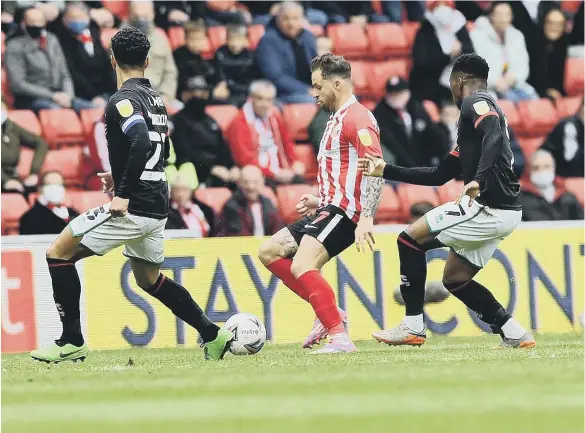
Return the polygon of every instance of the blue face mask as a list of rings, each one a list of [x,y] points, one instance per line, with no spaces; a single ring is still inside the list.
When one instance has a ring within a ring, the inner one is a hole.
[[[89,22],[87,21],[71,21],[67,23],[67,27],[74,33],[76,34],[80,34],[89,27]]]

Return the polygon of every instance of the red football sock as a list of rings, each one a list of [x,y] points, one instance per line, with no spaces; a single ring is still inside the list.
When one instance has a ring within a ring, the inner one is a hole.
[[[328,329],[330,334],[345,332],[342,323],[342,319],[336,304],[335,295],[333,289],[317,270],[311,270],[300,276],[297,281],[304,287],[309,296],[309,300],[318,318],[326,329]]]
[[[308,293],[305,289],[293,275],[291,271],[292,259],[288,258],[282,258],[277,260],[266,266],[268,270],[276,276],[290,289],[305,301],[309,302],[309,297]]]

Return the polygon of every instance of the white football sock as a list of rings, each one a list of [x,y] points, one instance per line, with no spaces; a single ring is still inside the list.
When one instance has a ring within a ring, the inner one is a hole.
[[[510,318],[502,327],[502,332],[506,338],[515,339],[520,339],[526,332],[526,331],[519,322],[517,322],[514,318]]]
[[[423,333],[425,329],[423,317],[423,313],[418,315],[410,316],[405,316],[403,321],[410,329],[416,333]]]

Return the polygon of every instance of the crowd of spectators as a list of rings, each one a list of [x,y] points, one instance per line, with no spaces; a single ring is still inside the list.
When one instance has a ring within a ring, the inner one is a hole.
[[[314,104],[310,75],[310,60],[318,54],[337,50],[327,32],[314,34],[313,29],[344,23],[365,27],[388,23],[418,23],[409,60],[409,73],[385,75],[382,97],[365,96],[379,124],[383,154],[388,162],[405,166],[436,166],[455,145],[459,111],[452,102],[448,79],[454,58],[466,52],[478,52],[490,65],[488,89],[495,97],[515,103],[542,98],[556,102],[569,95],[565,81],[567,58],[583,55],[583,3],[569,13],[556,1],[414,1],[344,2],[322,1],[283,2],[265,1],[129,1],[118,11],[101,1],[2,1],[3,69],[7,83],[2,101],[2,190],[35,198],[33,207],[22,217],[20,231],[24,234],[43,226],[46,233],[55,233],[77,212],[65,205],[63,178],[58,172],[43,172],[43,163],[50,148],[44,139],[9,119],[11,109],[35,111],[70,108],[78,112],[103,108],[116,87],[104,31],[131,25],[144,30],[152,46],[146,76],[160,93],[169,110],[173,156],[166,169],[171,186],[172,207],[167,228],[190,230],[197,237],[224,235],[269,235],[284,224],[272,199],[265,196],[266,188],[316,182],[297,153],[296,131],[291,131],[281,111],[286,104]],[[566,190],[563,178],[584,176],[583,103],[579,109],[559,122],[543,141],[541,149],[528,155],[522,146],[523,138],[510,127],[515,173],[522,179],[525,220],[570,219],[584,218],[578,199]],[[109,169],[103,121],[97,120],[88,136],[87,157],[90,175]],[[234,193],[218,213],[195,197],[195,188],[227,187]],[[308,139],[316,156],[329,113],[319,108],[307,126]],[[233,119],[222,125],[207,110],[216,105],[234,106]],[[17,171],[23,146],[35,152],[25,177]],[[210,49],[210,31],[219,25],[225,32],[223,45]],[[184,30],[184,42],[175,48],[166,34],[178,28]],[[264,33],[255,46],[250,44],[251,25],[264,25]],[[409,208],[415,217],[432,204],[422,201]],[[428,110],[430,100],[439,110]]]

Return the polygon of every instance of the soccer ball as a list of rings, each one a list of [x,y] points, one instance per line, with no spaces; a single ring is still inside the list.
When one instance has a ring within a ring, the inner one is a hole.
[[[250,355],[258,353],[264,345],[266,340],[266,330],[264,324],[254,315],[246,313],[237,313],[229,318],[225,324],[225,328],[234,333],[234,338],[229,349],[232,354],[237,355]]]

